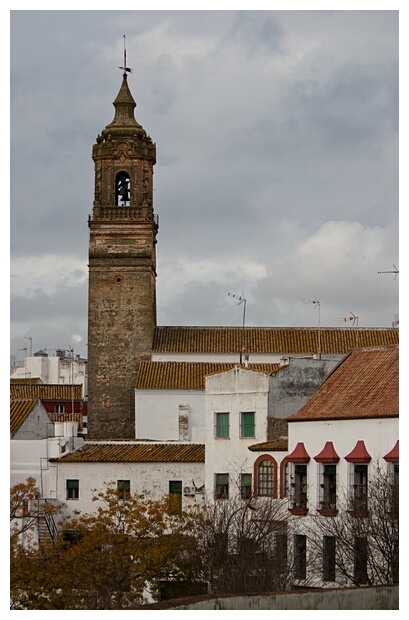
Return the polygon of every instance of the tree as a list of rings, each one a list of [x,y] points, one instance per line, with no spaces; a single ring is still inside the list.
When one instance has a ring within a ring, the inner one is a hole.
[[[77,515],[61,524],[58,539],[52,550],[45,556],[33,549],[20,551],[21,569],[14,574],[13,592],[19,592],[18,596],[14,595],[14,608],[31,609],[124,609],[137,604],[143,603],[148,592],[156,596],[163,581],[180,578],[185,574],[178,571],[178,559],[183,557],[183,541],[190,538],[183,536],[188,521],[181,515],[172,515],[172,508],[167,497],[157,502],[142,494],[128,495],[121,500],[118,491],[110,486],[106,491],[98,493],[94,497],[101,502],[94,514]]]
[[[317,575],[329,574],[332,581],[341,585],[390,585],[399,582],[398,568],[399,550],[399,498],[396,466],[386,471],[378,465],[370,482],[365,496],[357,498],[345,491],[337,504],[338,512],[336,516],[324,517],[317,514],[311,516],[312,521],[307,533],[311,550],[310,559],[313,571]]]
[[[192,524],[191,531],[195,544],[190,556],[191,569],[196,575],[200,584],[207,583],[209,593],[217,595],[222,594],[260,592],[288,589],[292,570],[287,552],[288,511],[286,503],[271,498],[243,499],[238,495],[230,499],[219,500],[203,507]]]

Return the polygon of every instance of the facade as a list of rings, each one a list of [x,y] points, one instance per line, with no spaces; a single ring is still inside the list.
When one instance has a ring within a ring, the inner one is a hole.
[[[83,439],[77,436],[78,423],[74,422],[54,422],[53,414],[49,414],[39,399],[19,399],[13,398],[10,404],[10,486],[25,482],[29,477],[34,478],[43,498],[56,499],[55,485],[52,481],[56,475],[56,469],[51,467],[48,459],[77,448],[83,443]]]
[[[224,495],[226,499],[239,494],[243,496],[279,498],[284,496],[280,484],[282,463],[287,454],[288,444],[287,419],[312,397],[325,378],[335,366],[335,362],[306,358],[289,358],[286,365],[269,370],[261,365],[255,370],[237,365],[231,370],[206,377],[206,494],[209,501],[220,498],[218,480],[224,480]]]
[[[59,471],[56,480],[56,496],[66,504],[63,510],[64,516],[73,515],[74,511],[86,513],[94,512],[98,507],[99,501],[92,501],[96,491],[103,491],[110,484],[117,490],[126,493],[146,493],[153,501],[169,494],[175,499],[180,510],[203,503],[204,467],[205,450],[204,445],[196,444],[123,441],[121,442],[86,442],[82,448],[72,453],[51,460],[52,465]]]
[[[369,519],[370,497],[376,495],[379,471],[389,475],[394,487],[394,497],[398,498],[399,478],[399,351],[396,347],[352,351],[338,366],[304,407],[288,419],[289,429],[289,450],[286,460],[289,466],[286,474],[289,511],[296,518],[293,524],[295,540],[299,540],[299,547],[295,543],[296,566],[301,567],[298,576],[299,584],[311,583],[328,587],[344,581],[345,585],[371,583],[376,583],[380,576],[373,574],[367,560],[369,547],[373,542],[365,533],[365,520]],[[341,542],[333,535],[337,530],[337,523],[345,523],[346,510],[355,520],[354,530],[362,533],[355,542],[356,546],[351,559],[349,582],[344,573],[339,575],[340,563],[336,561],[336,548]],[[372,519],[381,518],[382,528],[397,531],[393,521],[398,516],[384,502],[378,515],[372,515]],[[314,564],[315,548],[309,548],[307,531],[322,532],[321,561]],[[379,574],[396,571],[396,566],[382,567],[383,557],[378,564]],[[399,543],[397,539],[388,541],[388,545]],[[397,558],[389,557],[390,562],[397,562]],[[326,527],[330,535],[325,536]]]

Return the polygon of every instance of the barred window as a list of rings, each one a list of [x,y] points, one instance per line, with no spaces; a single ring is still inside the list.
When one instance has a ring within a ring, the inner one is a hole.
[[[258,465],[257,472],[257,495],[262,496],[273,496],[274,492],[274,465],[272,461],[267,459],[261,461]]]

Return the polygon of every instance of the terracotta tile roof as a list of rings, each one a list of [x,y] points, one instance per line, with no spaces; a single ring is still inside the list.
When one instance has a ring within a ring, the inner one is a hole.
[[[81,448],[56,459],[50,459],[51,461],[66,462],[192,462],[204,463],[205,459],[205,447],[203,444],[157,443],[145,443],[127,442],[109,443],[85,442]]]
[[[74,396],[74,400],[81,400],[82,396],[82,385],[78,384],[71,385],[67,384],[41,384],[31,383],[26,381],[16,383],[10,381],[10,398],[34,398],[42,400],[71,400]]]
[[[135,389],[188,389],[205,390],[205,376],[230,370],[237,365],[232,362],[223,363],[211,362],[177,362],[141,361],[136,378]],[[248,369],[270,374],[277,371],[281,365],[278,364],[249,364]]]
[[[257,452],[280,451],[288,451],[288,438],[282,438],[251,445],[247,448],[251,451]]]
[[[386,347],[375,349],[365,349],[352,352],[341,361],[307,403],[297,412],[288,418],[288,422],[334,419],[393,417],[399,417],[399,347]]]
[[[10,401],[10,431],[12,434],[15,433],[34,408],[38,401],[37,399],[16,399]]]
[[[243,345],[243,329],[238,327],[212,327],[160,326],[155,329],[153,348],[153,353],[235,353],[240,351]],[[245,327],[246,348],[249,353],[310,354],[316,353],[318,348],[318,328]],[[392,345],[398,344],[399,338],[399,330],[395,328],[365,328],[353,329],[345,327],[341,328],[320,328],[321,350],[322,354],[345,354],[353,348]]]

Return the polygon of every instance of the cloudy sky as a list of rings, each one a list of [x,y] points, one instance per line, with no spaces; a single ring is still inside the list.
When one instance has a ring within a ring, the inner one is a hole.
[[[91,151],[97,135],[114,117],[113,103],[122,81],[123,34],[127,41],[127,64],[134,69],[128,81],[137,104],[136,117],[157,144],[154,207],[160,222],[157,251],[158,325],[242,325],[242,308],[229,293],[246,297],[246,325],[317,326],[318,308],[302,300],[320,300],[320,325],[339,327],[339,319],[355,314],[361,327],[390,327],[398,311],[399,275],[377,273],[399,267],[398,240],[398,11],[23,11],[11,12],[11,353],[22,359],[25,346],[36,350],[74,347],[76,353],[87,355],[87,290],[88,214],[92,212],[94,172]]]

